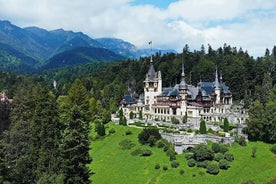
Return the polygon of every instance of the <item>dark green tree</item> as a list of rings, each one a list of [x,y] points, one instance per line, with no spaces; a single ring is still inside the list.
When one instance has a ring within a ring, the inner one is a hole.
[[[142,132],[139,133],[138,138],[139,142],[142,144],[150,144],[148,145],[153,146],[156,142],[157,141],[161,139],[161,136],[158,130],[159,129],[148,128],[144,128]]]
[[[105,132],[105,127],[103,123],[99,120],[95,120],[95,130],[99,136],[105,136],[106,135]]]
[[[263,123],[265,120],[265,112],[263,104],[262,104],[257,100],[256,100],[251,107],[248,112],[249,114],[249,118],[247,122],[247,127],[246,132],[248,135],[249,140],[257,141],[258,140],[262,140],[262,139],[264,132],[262,131],[263,129]]]
[[[0,140],[0,183],[5,183],[6,180],[7,182],[8,173],[7,162],[5,158],[5,148],[4,144],[2,140]]]
[[[23,81],[21,85],[19,85],[15,95],[13,99],[13,107],[11,113],[11,122],[10,129],[5,137],[6,157],[7,163],[9,167],[8,174],[8,179],[15,183],[35,183],[35,164],[38,157],[31,157],[32,144],[31,129],[31,122],[33,115],[34,110],[33,108],[35,103],[33,99],[33,95],[32,90],[33,90],[33,86],[30,81]]]
[[[143,115],[141,109],[139,112],[139,119],[142,120],[143,119]]]
[[[66,117],[67,121],[64,123],[63,142],[61,146],[62,150],[63,165],[65,178],[65,183],[71,184],[76,183],[89,183],[89,171],[86,165],[91,162],[88,151],[89,151],[89,144],[88,140],[89,130],[89,110],[89,102],[87,93],[86,89],[81,81],[77,78],[72,85],[68,93],[67,105],[66,106],[70,107],[67,112]]]
[[[134,118],[134,114],[132,110],[129,114],[129,118],[132,119]]]
[[[228,132],[229,130],[229,122],[227,118],[224,118],[223,124],[223,128],[224,132]]]
[[[50,178],[53,176],[57,176],[63,173],[60,173],[60,169],[61,157],[59,147],[61,136],[60,132],[61,128],[58,119],[58,114],[56,100],[54,94],[46,88],[41,86],[42,85],[38,84],[33,87],[33,98],[35,101],[33,115],[31,123],[32,123],[31,130],[31,139],[32,149],[31,154],[33,158],[37,157],[35,173],[36,173],[36,182],[42,177],[46,175]]]
[[[274,85],[274,86],[270,92],[269,94],[268,101],[265,108],[265,121],[262,122],[263,126],[262,132],[263,132],[262,140],[265,142],[272,143],[276,143],[276,85]]]
[[[206,145],[203,145],[202,144],[195,146],[192,150],[194,159],[197,161],[212,160],[214,159],[214,153],[213,151],[208,149]]]
[[[209,164],[206,168],[207,173],[211,174],[216,175],[219,173],[219,167],[215,164],[211,163],[213,164]]]
[[[200,125],[200,129],[199,130],[200,134],[206,134],[207,132],[206,128],[206,124],[204,120],[201,120]]]
[[[127,124],[127,120],[125,116],[123,116],[119,118],[119,125],[121,125],[126,126]]]
[[[183,116],[182,121],[183,124],[187,123],[188,115],[187,116],[187,111],[185,111],[185,115]]]
[[[11,106],[10,102],[6,99],[0,101],[0,138],[2,137],[2,133],[6,130],[8,130],[10,125],[10,116]]]

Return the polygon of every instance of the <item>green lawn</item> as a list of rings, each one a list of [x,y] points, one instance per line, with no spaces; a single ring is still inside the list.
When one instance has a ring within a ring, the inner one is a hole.
[[[221,170],[219,174],[215,176],[206,173],[205,169],[195,167],[189,168],[183,154],[177,155],[177,159],[180,163],[179,168],[171,168],[169,159],[163,151],[163,150],[155,147],[151,148],[147,146],[141,146],[138,141],[137,137],[141,129],[116,125],[109,123],[106,132],[112,128],[116,131],[114,134],[108,135],[105,138],[92,141],[90,153],[93,157],[93,161],[89,166],[95,174],[91,176],[93,183],[100,184],[122,184],[126,183],[135,184],[156,183],[161,184],[176,183],[198,183],[211,184],[218,183],[237,184],[247,180],[253,180],[256,184],[261,183],[265,183],[273,178],[276,178],[276,156],[271,153],[269,149],[272,145],[267,144],[260,142],[250,142],[245,148],[238,145],[234,145],[228,149],[234,154],[235,160],[231,163],[231,167],[227,171]],[[131,156],[131,151],[139,147],[146,147],[152,150],[153,154],[149,157]],[[130,150],[122,150],[119,145],[120,141],[125,139],[130,139],[135,143],[135,147]],[[251,158],[251,150],[253,146],[257,147],[256,158]],[[126,130],[131,130],[133,134],[131,135],[125,135]],[[161,167],[158,171],[154,167],[157,162]],[[168,171],[163,171],[162,166],[164,165],[168,166]],[[182,168],[186,172],[182,175],[178,174]]]

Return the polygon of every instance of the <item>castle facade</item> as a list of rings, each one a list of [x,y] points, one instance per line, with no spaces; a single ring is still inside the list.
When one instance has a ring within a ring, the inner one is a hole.
[[[216,71],[213,82],[203,82],[201,81],[195,86],[186,83],[185,78],[184,66],[180,69],[181,73],[181,79],[179,84],[177,84],[173,87],[162,87],[162,78],[161,71],[156,72],[153,65],[152,56],[151,59],[149,69],[145,76],[144,87],[144,94],[140,95],[133,93],[130,88],[128,92],[121,101],[121,107],[126,118],[128,118],[131,111],[137,119],[142,113],[142,118],[145,120],[169,122],[174,118],[179,120],[180,122],[184,122],[192,124],[199,124],[200,119],[209,122],[222,122],[226,117],[230,123],[243,124],[248,117],[248,116],[245,110],[242,106],[233,105],[232,94],[228,86],[223,81],[221,75],[219,79],[217,69]]]

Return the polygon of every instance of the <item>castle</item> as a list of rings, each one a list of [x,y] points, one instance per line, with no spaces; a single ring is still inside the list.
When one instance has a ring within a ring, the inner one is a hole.
[[[150,66],[145,78],[144,85],[144,94],[139,96],[138,94],[132,92],[129,88],[128,92],[121,101],[121,107],[126,118],[129,118],[129,114],[132,112],[137,119],[142,113],[142,118],[147,121],[156,121],[171,122],[173,117],[181,122],[184,120],[187,124],[188,123],[198,126],[200,120],[204,120],[208,122],[222,122],[226,117],[230,123],[244,124],[248,116],[245,110],[242,106],[233,105],[232,94],[228,86],[227,87],[224,82],[221,75],[219,80],[217,69],[216,71],[213,82],[203,82],[201,81],[195,86],[186,83],[185,78],[184,66],[182,62],[180,83],[175,85],[174,87],[162,87],[162,78],[161,71],[155,72],[152,57],[150,58]]]

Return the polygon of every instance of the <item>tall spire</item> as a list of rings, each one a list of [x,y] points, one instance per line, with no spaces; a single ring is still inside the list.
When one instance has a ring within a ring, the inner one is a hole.
[[[184,65],[182,60],[182,71],[181,76],[182,78],[185,77],[184,69]]]
[[[148,44],[150,45],[151,49],[150,65],[150,67],[148,71],[148,77],[150,81],[153,81],[154,80],[155,72],[153,64],[152,51],[152,42],[151,40]]]
[[[222,70],[220,73],[220,83],[224,83],[223,82]]]
[[[151,56],[150,61],[151,65],[153,63],[152,54],[153,54],[152,51],[152,41],[148,41],[150,42],[148,43],[150,46],[150,52]]]
[[[185,81],[185,75],[184,68],[184,64],[182,60],[182,70],[181,77],[181,81],[179,85],[179,89],[187,89],[187,85]]]
[[[219,80],[218,79],[218,75],[217,68],[216,66],[216,71],[215,82],[214,86],[216,89],[220,88]]]

